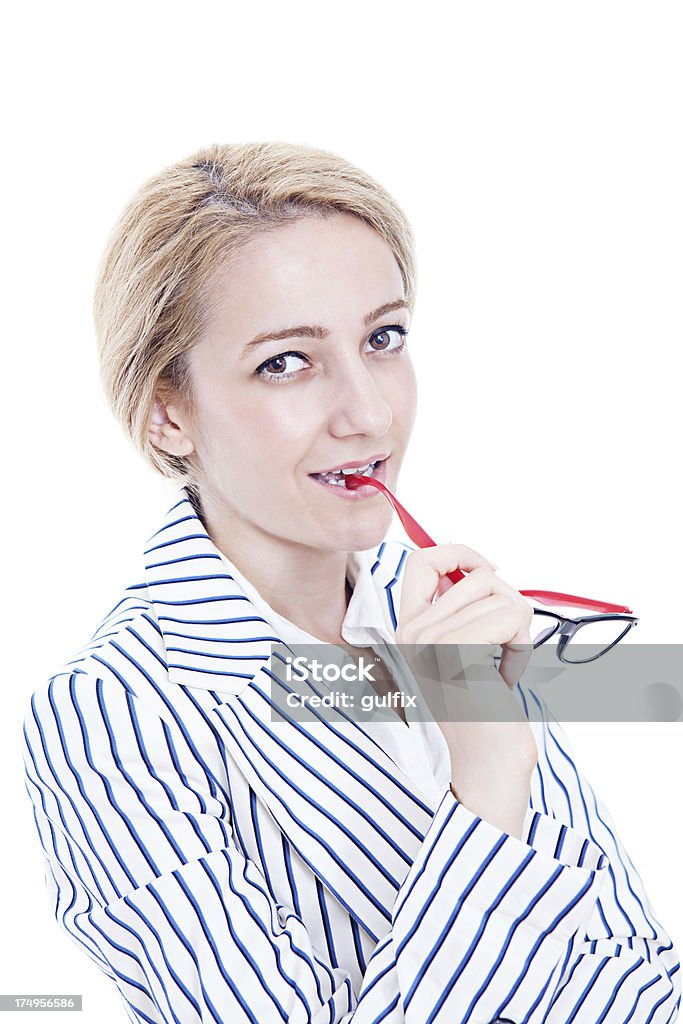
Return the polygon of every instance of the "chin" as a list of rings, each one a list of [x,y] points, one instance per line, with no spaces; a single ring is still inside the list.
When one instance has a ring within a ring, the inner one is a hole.
[[[335,537],[336,545],[339,549],[359,551],[370,549],[380,544],[384,539],[391,525],[394,511],[387,505],[381,514],[357,515],[356,520],[337,530]]]

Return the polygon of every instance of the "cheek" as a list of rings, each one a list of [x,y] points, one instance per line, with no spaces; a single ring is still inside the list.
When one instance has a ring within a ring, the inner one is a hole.
[[[223,476],[251,474],[255,468],[260,472],[276,464],[289,466],[306,453],[312,435],[311,408],[301,401],[294,401],[291,396],[277,400],[278,396],[266,397],[260,400],[227,401],[204,411],[199,427],[200,455],[205,465],[209,464]]]
[[[242,446],[248,448],[254,465],[273,468],[276,473],[279,466],[287,475],[307,454],[314,439],[319,435],[320,429],[319,415],[316,419],[315,403],[293,395],[293,389],[286,395],[267,396],[272,400],[263,400],[261,407],[250,411],[244,422]],[[288,385],[273,385],[273,389],[281,387],[284,392]]]
[[[306,403],[301,399],[296,399],[291,391],[287,401],[263,401],[259,408],[252,409],[247,419],[249,431],[255,444],[261,446],[266,444],[296,446],[302,443],[307,433],[307,423],[310,418],[310,403]],[[288,385],[272,385],[285,389]]]

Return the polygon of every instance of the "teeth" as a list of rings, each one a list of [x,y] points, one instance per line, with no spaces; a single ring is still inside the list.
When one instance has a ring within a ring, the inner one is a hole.
[[[346,476],[355,474],[362,475],[371,475],[377,463],[369,463],[364,466],[335,471],[329,471],[325,473],[317,474],[321,479],[328,483],[343,487],[345,487],[344,480]]]

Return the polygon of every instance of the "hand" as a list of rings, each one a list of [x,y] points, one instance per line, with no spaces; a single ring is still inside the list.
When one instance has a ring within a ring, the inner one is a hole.
[[[473,684],[469,673],[466,687],[449,687],[449,695],[457,704],[448,721],[439,721],[451,754],[452,788],[457,798],[481,817],[519,837],[529,797],[529,781],[537,759],[537,749],[531,728],[511,691],[526,666],[532,649],[529,629],[533,615],[531,605],[513,588],[496,576],[492,565],[482,555],[462,545],[448,544],[412,551],[406,562],[396,636],[399,645],[469,645],[464,650],[470,664],[476,655],[485,670]],[[444,575],[458,567],[469,574],[455,586]],[[498,672],[492,667],[492,646],[501,644],[503,653]],[[497,721],[480,720],[491,716],[491,709],[495,707]]]

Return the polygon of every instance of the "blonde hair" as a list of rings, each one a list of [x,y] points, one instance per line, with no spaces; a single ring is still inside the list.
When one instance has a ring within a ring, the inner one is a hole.
[[[402,274],[407,304],[413,306],[415,286],[414,243],[408,219],[393,198],[370,176],[337,155],[315,148],[278,142],[212,145],[169,167],[145,183],[127,205],[108,242],[99,271],[95,292],[94,313],[102,380],[110,406],[134,444],[157,470],[169,477],[191,482],[195,476],[190,460],[170,455],[150,444],[147,426],[158,389],[175,392],[191,412],[192,394],[186,355],[200,337],[206,313],[205,297],[215,269],[256,234],[304,216],[350,213],[370,225],[389,244]]]

